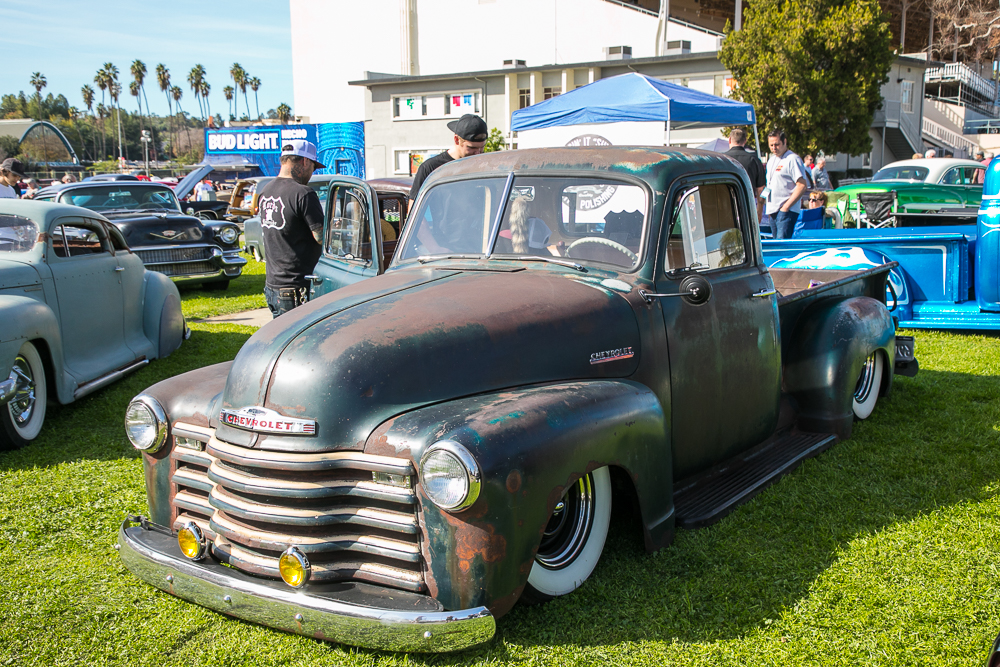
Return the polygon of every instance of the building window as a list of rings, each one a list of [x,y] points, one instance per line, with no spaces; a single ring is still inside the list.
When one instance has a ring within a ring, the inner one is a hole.
[[[525,108],[531,105],[530,92],[530,88],[522,88],[518,90],[519,98],[519,109]]]
[[[561,88],[557,87],[545,87],[543,90],[543,100],[547,100],[560,95],[561,93]]]
[[[408,149],[394,150],[394,173],[404,175],[414,175],[422,162],[429,158],[444,152],[448,148],[437,148],[433,149]]]
[[[481,91],[458,91],[460,92],[438,93],[429,95],[401,96],[392,97],[393,120],[433,119],[455,117],[470,113],[480,113],[481,103]]]
[[[906,113],[913,113],[913,81],[906,80],[901,82],[901,87],[900,98],[902,111]]]
[[[869,153],[865,153],[861,155],[862,161],[862,169],[870,169],[872,164],[872,159],[871,161],[872,155],[870,151]]]

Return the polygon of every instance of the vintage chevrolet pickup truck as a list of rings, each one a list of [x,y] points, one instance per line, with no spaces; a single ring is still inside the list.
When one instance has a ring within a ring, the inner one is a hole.
[[[143,452],[149,515],[126,517],[117,536],[122,561],[141,579],[173,595],[235,617],[326,640],[383,650],[454,651],[490,640],[498,619],[519,600],[540,602],[571,593],[593,573],[607,535],[613,494],[636,498],[648,551],[669,546],[676,529],[715,522],[797,464],[851,434],[854,420],[867,418],[898,372],[915,373],[911,339],[901,346],[885,304],[887,265],[860,271],[768,271],[763,262],[749,181],[736,162],[709,152],[628,148],[559,148],[491,153],[443,165],[428,179],[407,222],[389,270],[311,301],[261,328],[231,362],[196,370],[152,386],[133,400],[124,419],[131,442]]]

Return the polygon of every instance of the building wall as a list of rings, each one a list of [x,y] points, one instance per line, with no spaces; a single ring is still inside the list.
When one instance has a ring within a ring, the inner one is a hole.
[[[364,89],[348,86],[348,81],[366,79],[366,72],[414,75],[441,74],[458,70],[470,72],[499,69],[505,59],[523,59],[529,66],[602,60],[605,46],[631,45],[634,58],[655,56],[657,16],[602,0],[367,0],[363,2],[332,2],[328,0],[290,0],[295,114],[316,122],[343,122],[365,120]],[[715,51],[718,39],[710,33],[671,22],[666,33],[669,40],[690,40],[692,52]],[[412,8],[409,41],[414,50],[417,71],[405,71],[405,9]]]

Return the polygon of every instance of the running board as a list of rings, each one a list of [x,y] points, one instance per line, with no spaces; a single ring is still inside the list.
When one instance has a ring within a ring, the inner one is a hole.
[[[683,528],[697,528],[717,522],[743,503],[748,501],[782,476],[790,472],[804,460],[818,455],[836,443],[837,435],[797,432],[787,432],[771,438],[753,449],[725,462],[703,474],[681,481],[673,497],[676,511],[676,525]]]
[[[116,381],[127,374],[140,368],[148,364],[149,360],[144,357],[119,369],[112,371],[106,375],[79,386],[74,393],[74,401]]]

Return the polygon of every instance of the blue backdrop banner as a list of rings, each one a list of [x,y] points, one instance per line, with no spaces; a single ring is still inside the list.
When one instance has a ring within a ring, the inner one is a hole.
[[[205,162],[219,164],[226,162],[258,167],[262,175],[276,176],[280,169],[280,152],[283,142],[294,139],[305,139],[317,145],[318,160],[327,167],[315,173],[337,173],[364,178],[365,172],[364,157],[364,122],[339,123],[257,126],[211,129],[205,129]]]

